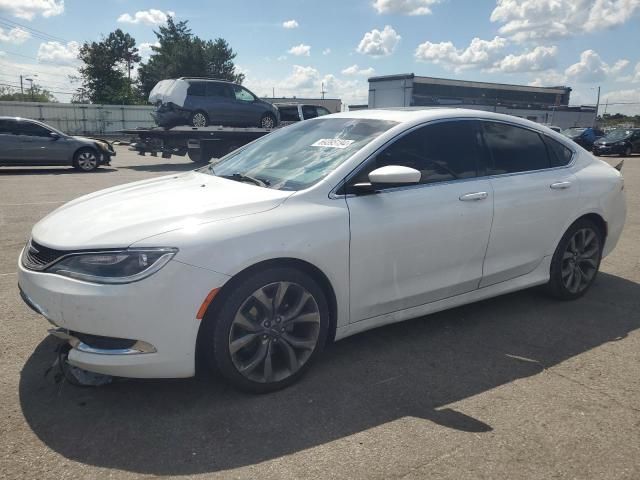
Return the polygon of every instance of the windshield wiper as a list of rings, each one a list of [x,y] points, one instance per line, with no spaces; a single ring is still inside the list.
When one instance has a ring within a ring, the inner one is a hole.
[[[241,182],[249,182],[261,187],[267,187],[271,184],[268,180],[255,178],[250,176],[239,173],[234,173],[230,175],[220,175],[221,179],[222,178],[233,180]]]

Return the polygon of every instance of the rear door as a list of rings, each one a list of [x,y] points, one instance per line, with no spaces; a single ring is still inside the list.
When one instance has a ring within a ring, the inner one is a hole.
[[[205,82],[205,100],[206,110],[209,117],[210,124],[215,125],[229,125],[233,124],[234,119],[233,102],[231,88],[226,83],[218,82]]]
[[[579,186],[576,178],[567,166],[572,159],[573,151],[556,141],[536,131],[506,123],[482,121],[484,140],[489,152],[486,172],[490,177],[494,198],[494,214],[490,238],[483,269],[482,287],[509,280],[533,271],[545,257],[553,254],[558,240],[578,207],[579,199]]]
[[[17,121],[13,119],[0,119],[0,162],[14,161],[17,156],[17,153],[20,140],[16,134],[15,130],[17,126]]]

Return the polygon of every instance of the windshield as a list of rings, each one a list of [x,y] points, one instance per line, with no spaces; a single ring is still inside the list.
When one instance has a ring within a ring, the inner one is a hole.
[[[563,130],[561,133],[566,136],[569,137],[573,137],[581,135],[586,129],[587,128],[568,128],[570,129]]]
[[[615,141],[624,139],[628,137],[632,134],[632,130],[621,129],[617,129],[608,133],[604,139],[607,140],[613,140]]]
[[[312,121],[306,121],[282,128],[259,139],[245,147],[224,157],[219,161],[199,170],[200,172],[250,182],[271,188],[285,190],[300,190],[308,187],[321,180],[352,155],[374,139],[397,124],[397,122],[380,120],[344,118],[324,118]]]

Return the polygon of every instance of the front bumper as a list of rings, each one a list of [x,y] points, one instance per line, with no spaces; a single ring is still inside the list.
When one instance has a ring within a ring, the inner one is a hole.
[[[592,149],[593,153],[604,155],[611,154],[619,154],[624,153],[625,145],[612,145],[606,146],[598,144],[594,144]]]
[[[158,272],[142,281],[121,285],[99,285],[52,274],[26,270],[19,261],[18,281],[22,295],[28,305],[46,318],[63,333],[74,336],[74,332],[95,336],[134,340],[152,348],[131,348],[126,351],[107,352],[89,348],[76,342],[70,342],[73,347],[68,356],[68,363],[87,370],[113,376],[145,378],[169,378],[194,376],[196,342],[200,321],[195,318],[198,310],[210,291],[223,285],[230,277],[216,272],[184,264],[174,259]]]

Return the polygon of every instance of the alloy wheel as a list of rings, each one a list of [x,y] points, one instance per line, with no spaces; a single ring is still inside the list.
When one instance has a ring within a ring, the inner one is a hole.
[[[97,156],[92,152],[88,151],[84,151],[79,154],[77,160],[78,165],[82,170],[87,171],[94,170],[97,166]]]
[[[598,234],[592,228],[581,228],[575,232],[568,243],[562,258],[562,263],[561,272],[563,284],[568,291],[574,294],[580,293],[588,287],[595,276],[599,265],[600,245],[600,239]]]
[[[274,118],[269,115],[267,115],[262,118],[261,123],[261,127],[267,129],[272,129],[274,126]]]
[[[246,378],[255,382],[264,383],[278,382],[287,378],[296,373],[309,360],[317,345],[320,331],[321,319],[319,307],[314,297],[303,287],[297,283],[280,281],[266,285],[253,292],[241,305],[236,313],[229,332],[228,346],[231,359],[238,372]]]
[[[205,127],[207,122],[205,115],[202,113],[195,113],[192,118],[192,125],[195,127]]]

